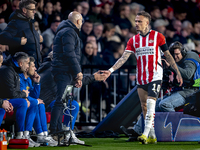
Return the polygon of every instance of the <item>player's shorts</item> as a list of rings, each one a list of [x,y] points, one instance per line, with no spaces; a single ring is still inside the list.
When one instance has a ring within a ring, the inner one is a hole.
[[[158,81],[154,81],[144,85],[138,85],[138,88],[142,88],[144,90],[148,92],[148,96],[158,98],[160,92],[161,86],[162,81],[160,80],[156,80]]]

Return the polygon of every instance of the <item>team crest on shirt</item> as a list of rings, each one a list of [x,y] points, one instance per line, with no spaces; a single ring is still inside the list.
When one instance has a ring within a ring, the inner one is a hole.
[[[155,41],[153,40],[149,40],[149,43],[153,43]]]
[[[26,90],[29,90],[31,88],[28,86],[26,86]]]

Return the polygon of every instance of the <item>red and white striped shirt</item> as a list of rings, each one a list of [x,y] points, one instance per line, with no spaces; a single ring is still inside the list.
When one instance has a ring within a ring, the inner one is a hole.
[[[137,59],[137,72],[136,76],[137,80],[137,84],[142,85],[147,84],[153,81],[160,80],[162,80],[163,74],[163,70],[161,66],[158,64],[161,64],[161,51],[160,46],[166,44],[165,37],[160,33],[156,31],[152,30],[150,30],[150,32],[145,36],[144,37],[139,34],[136,35],[129,39],[128,43],[127,41],[127,46],[125,50],[125,51],[134,53]]]

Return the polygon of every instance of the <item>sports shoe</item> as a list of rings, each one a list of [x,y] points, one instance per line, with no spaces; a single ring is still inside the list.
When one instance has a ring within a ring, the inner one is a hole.
[[[143,144],[148,144],[147,141],[147,137],[146,136],[142,134],[142,135],[137,138],[138,140],[139,141]]]
[[[70,144],[72,145],[81,144],[85,144],[85,142],[78,139],[75,135],[71,129],[69,133],[67,133],[67,134],[65,138],[65,140],[64,138],[61,142],[64,144],[69,144],[68,141],[69,143],[70,135],[71,137],[71,143]],[[71,135],[70,134],[71,132]]]
[[[150,144],[157,144],[157,138],[153,138],[149,137],[147,140],[147,143]]]
[[[39,135],[41,136],[37,136],[37,142],[40,143],[48,143],[48,146],[57,146],[58,144],[58,142],[53,139],[49,134],[49,136]]]
[[[28,136],[24,136],[24,139],[28,139],[29,141],[29,147],[39,147],[40,145],[40,144],[33,141],[30,137],[30,135]]]
[[[134,132],[136,131],[132,129],[128,129],[123,126],[120,127],[120,128],[126,136],[130,137],[129,138],[129,139],[125,141],[127,142],[132,142],[137,141],[138,136],[139,136],[141,135],[136,132]]]

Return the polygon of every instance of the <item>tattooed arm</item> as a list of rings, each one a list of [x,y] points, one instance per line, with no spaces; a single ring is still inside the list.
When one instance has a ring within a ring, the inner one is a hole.
[[[182,86],[183,82],[183,80],[179,70],[178,69],[178,68],[174,60],[169,51],[169,50],[165,51],[164,50],[164,54],[165,56],[167,61],[174,70],[176,73],[177,74],[176,78],[178,82],[179,84],[180,82],[179,86]]]
[[[120,68],[128,59],[131,54],[131,52],[127,52],[125,51],[121,57],[121,59],[120,57],[117,61],[109,70],[105,71],[102,71],[101,70],[102,74],[103,72],[106,77],[106,79],[104,81],[109,77],[111,73]]]

